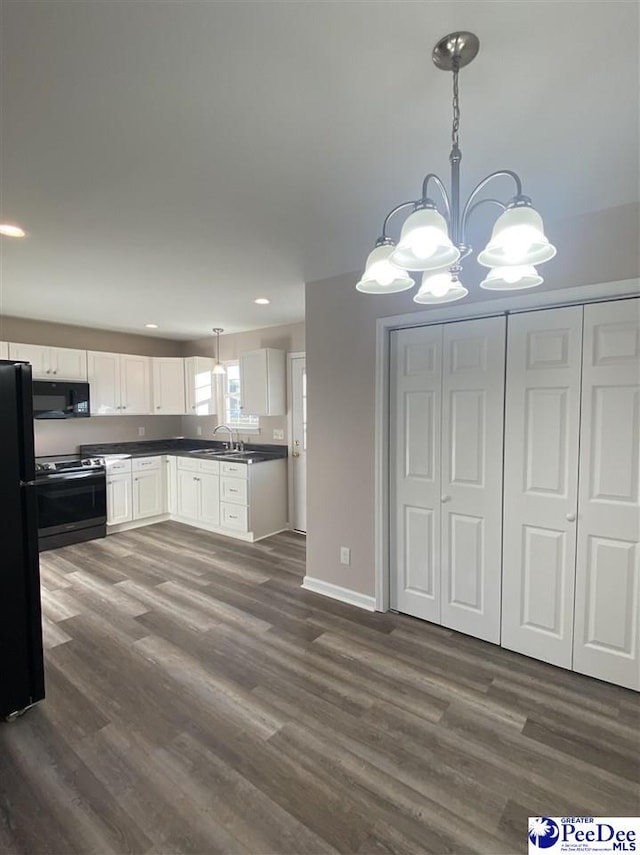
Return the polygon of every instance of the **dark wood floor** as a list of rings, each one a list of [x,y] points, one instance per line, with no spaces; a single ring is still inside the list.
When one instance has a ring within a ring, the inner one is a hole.
[[[171,522],[42,555],[48,695],[46,701],[13,723],[0,725],[0,853],[253,853],[516,853],[525,852],[528,815],[634,815],[639,813],[639,702],[633,693],[538,663],[470,638],[402,616],[371,614],[302,590],[304,539],[286,533],[254,545],[243,544]]]

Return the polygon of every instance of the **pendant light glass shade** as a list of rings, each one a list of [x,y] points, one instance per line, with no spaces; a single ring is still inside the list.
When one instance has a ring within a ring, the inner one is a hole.
[[[509,265],[535,265],[549,260],[555,256],[556,249],[545,236],[542,218],[531,206],[525,205],[509,208],[503,212],[494,225],[492,236],[488,245],[478,256],[478,263],[488,267],[501,267]]]
[[[487,290],[519,290],[534,287],[540,285],[544,281],[533,265],[516,265],[510,266],[493,268],[488,274],[486,278],[480,283],[480,287]]]
[[[410,289],[415,283],[405,270],[399,268],[390,262],[389,258],[394,250],[394,244],[385,244],[374,248],[367,258],[365,270],[361,279],[356,285],[356,289],[364,293],[375,294],[395,293]]]
[[[461,299],[468,294],[468,290],[457,280],[453,280],[450,271],[440,271],[438,272],[429,274],[425,273],[422,278],[422,283],[418,292],[414,297],[414,302],[421,304],[435,304],[451,302]]]
[[[216,353],[214,365],[212,371],[213,375],[222,375],[226,374],[226,370],[225,366],[221,363],[219,358],[220,354],[220,345],[219,340],[220,334],[224,330],[221,328],[214,328],[213,331],[216,336]]]
[[[434,208],[422,208],[413,212],[406,220],[402,228],[399,243],[391,255],[391,262],[401,268],[412,271],[429,271],[455,264],[460,257],[460,250],[451,242],[445,218]]]

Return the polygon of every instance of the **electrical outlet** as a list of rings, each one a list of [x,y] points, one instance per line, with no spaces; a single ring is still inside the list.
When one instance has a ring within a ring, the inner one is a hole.
[[[276,440],[284,440],[284,430],[280,429],[274,429],[273,432],[273,439]]]
[[[198,425],[197,428],[197,436],[202,436],[202,426]]]
[[[139,426],[137,430],[138,436],[140,437],[144,437],[145,435],[146,430],[144,426]]]
[[[351,551],[349,547],[341,546],[340,549],[340,560],[341,564],[346,565],[350,565],[350,553]]]

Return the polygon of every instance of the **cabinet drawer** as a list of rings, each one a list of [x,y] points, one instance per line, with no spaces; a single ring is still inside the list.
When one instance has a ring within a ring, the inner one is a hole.
[[[156,469],[160,469],[162,458],[158,455],[157,457],[139,458],[132,459],[132,471],[134,472],[151,470]]]
[[[110,459],[106,456],[105,461],[106,468],[108,474],[118,474],[131,473],[132,469],[132,461],[130,458],[126,459]]]
[[[199,460],[199,471],[211,474],[219,474],[220,469],[220,465],[219,461],[215,460]]]
[[[222,502],[220,506],[220,521],[223,528],[231,529],[244,532],[248,531],[248,508],[241,506]]]
[[[242,463],[222,462],[220,468],[220,473],[222,476],[229,475],[233,477],[247,479],[248,475],[248,465]]]
[[[246,505],[248,492],[247,487],[247,481],[243,479],[232,477],[226,477],[222,476],[220,480],[220,495],[221,501],[242,505]]]
[[[192,458],[178,457],[177,460],[177,468],[181,470],[185,470],[194,472],[201,471],[199,465],[200,461]]]

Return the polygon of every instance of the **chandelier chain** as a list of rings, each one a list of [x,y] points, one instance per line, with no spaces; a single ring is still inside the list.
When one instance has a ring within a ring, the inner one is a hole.
[[[459,61],[456,57],[453,61],[453,113],[452,136],[452,143],[454,148],[458,148],[460,119],[459,94],[458,78],[459,70]]]

